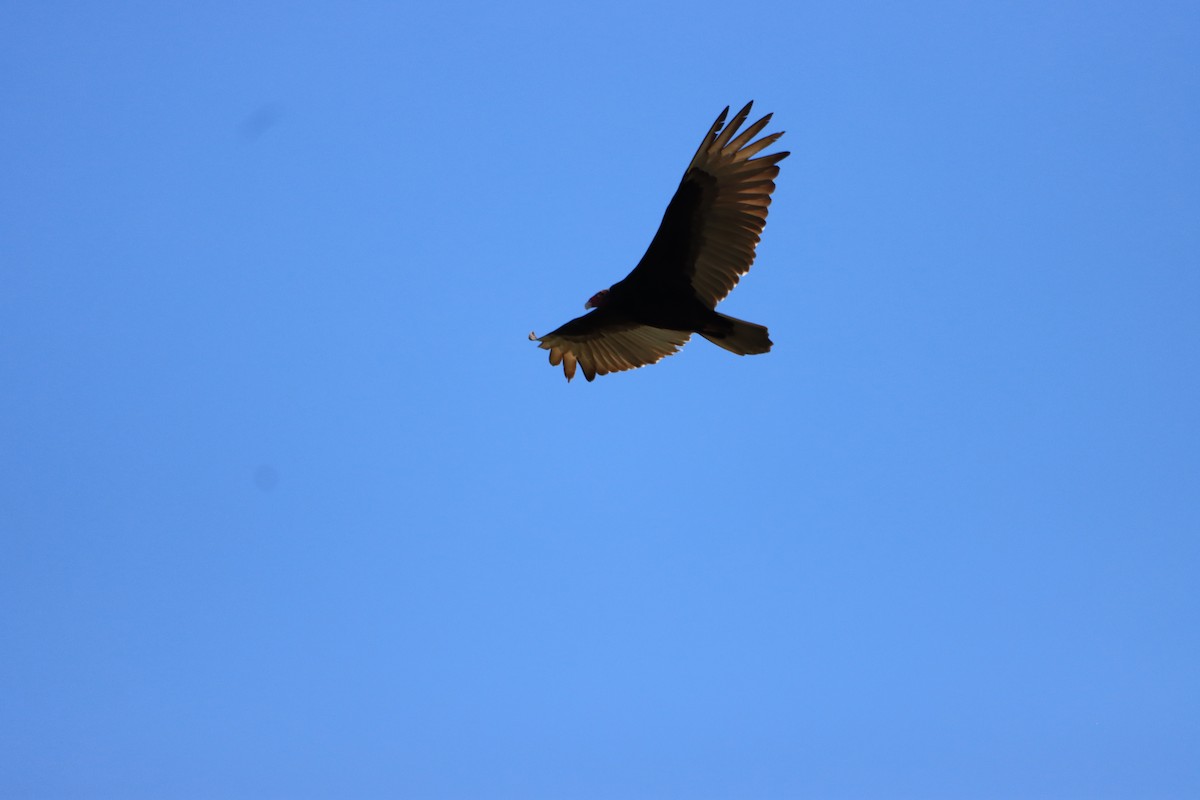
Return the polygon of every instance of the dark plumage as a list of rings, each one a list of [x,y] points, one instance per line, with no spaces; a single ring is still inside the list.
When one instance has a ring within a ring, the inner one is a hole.
[[[529,334],[548,353],[551,365],[562,364],[568,382],[580,367],[589,382],[596,376],[645,366],[676,352],[695,333],[737,355],[766,353],[773,346],[766,327],[720,314],[714,309],[752,266],[781,161],[789,152],[751,158],[783,136],[781,131],[753,141],[770,120],[770,113],[738,134],[750,111],[750,102],[722,129],[729,107],[720,114],[700,145],[664,215],[658,231],[640,262],[625,279],[593,296],[584,307],[595,309],[541,337]]]

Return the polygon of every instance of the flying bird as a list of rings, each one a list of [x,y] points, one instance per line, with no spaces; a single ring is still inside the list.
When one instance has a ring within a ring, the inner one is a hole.
[[[781,162],[788,151],[752,158],[783,135],[782,131],[754,140],[771,119],[770,113],[737,134],[751,111],[751,101],[723,128],[730,107],[723,110],[703,139],[663,217],[658,230],[641,261],[625,279],[595,294],[584,306],[592,311],[539,338],[531,332],[529,338],[548,351],[551,365],[561,365],[569,382],[580,368],[589,383],[597,376],[652,364],[678,351],[694,332],[736,355],[763,354],[773,346],[766,327],[715,312],[715,306],[726,297],[753,263]]]

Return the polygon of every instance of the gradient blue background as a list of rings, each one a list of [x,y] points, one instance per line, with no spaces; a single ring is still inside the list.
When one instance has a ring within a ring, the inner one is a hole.
[[[52,798],[940,798],[1200,797],[1200,11],[1194,3],[635,4],[7,4],[0,14],[0,796]],[[721,310],[770,325],[775,351],[739,360],[699,339],[656,367],[570,385],[525,336],[555,328],[637,263],[698,141],[722,106],[751,100],[775,116],[788,150],[757,264]]]

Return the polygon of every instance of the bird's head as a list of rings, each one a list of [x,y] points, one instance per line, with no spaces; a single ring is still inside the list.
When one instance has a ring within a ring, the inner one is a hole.
[[[608,301],[609,289],[605,289],[598,292],[589,299],[585,305],[585,309],[598,308],[602,307]]]

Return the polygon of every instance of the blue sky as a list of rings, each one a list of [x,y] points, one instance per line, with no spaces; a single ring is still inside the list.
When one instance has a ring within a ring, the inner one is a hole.
[[[1200,14],[1193,3],[617,4],[8,4],[0,14],[0,642],[0,797],[825,798],[1195,797],[1200,791],[1200,357]],[[738,359],[700,339],[654,367],[568,385],[526,335],[555,328],[637,263],[700,137],[722,107],[751,100],[784,131],[785,160],[756,266],[720,310],[771,326],[771,354]]]

